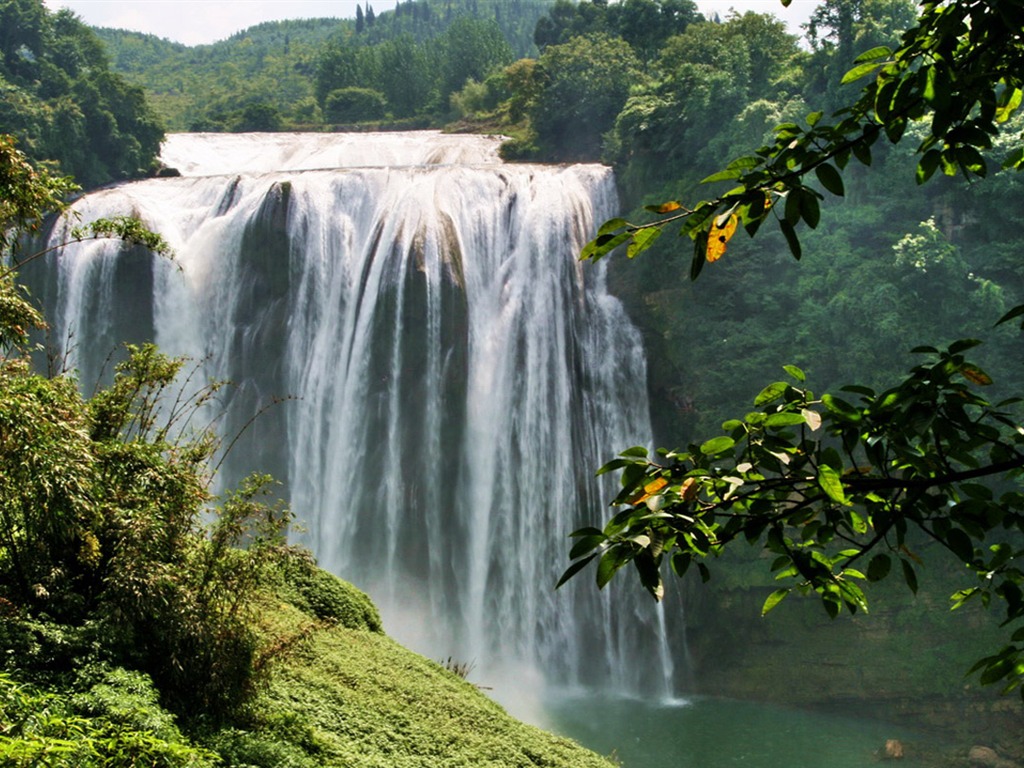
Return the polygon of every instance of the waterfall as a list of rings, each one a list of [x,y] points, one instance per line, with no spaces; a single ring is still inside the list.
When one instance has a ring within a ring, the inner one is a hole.
[[[74,205],[82,219],[132,213],[166,238],[177,253],[174,263],[107,243],[78,244],[26,271],[25,279],[47,307],[53,338],[87,391],[103,377],[109,353],[122,341],[155,340],[166,353],[202,360],[205,376],[234,382],[223,403],[225,436],[245,429],[223,466],[229,482],[255,470],[273,473],[304,531],[298,535],[324,566],[368,591],[382,611],[387,632],[426,655],[475,663],[479,680],[490,683],[508,669],[521,681],[535,671],[552,685],[602,685],[648,695],[672,693],[672,649],[665,641],[665,618],[630,579],[599,593],[588,572],[557,592],[552,587],[566,565],[570,531],[603,521],[615,480],[594,478],[594,470],[621,449],[651,440],[641,336],[606,287],[604,265],[582,265],[575,257],[599,221],[616,213],[611,170],[597,165],[553,166],[503,164],[494,138],[417,132],[394,134],[177,135],[168,137],[162,159],[184,175],[127,183],[91,193]]]

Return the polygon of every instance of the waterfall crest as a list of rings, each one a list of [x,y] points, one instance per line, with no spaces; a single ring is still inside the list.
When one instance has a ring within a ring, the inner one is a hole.
[[[106,357],[119,342],[153,339],[168,353],[203,360],[208,377],[233,381],[222,429],[231,436],[276,398],[291,397],[257,417],[223,465],[229,482],[254,469],[275,474],[320,564],[367,590],[381,609],[389,633],[427,655],[474,662],[481,680],[498,668],[535,669],[557,685],[608,684],[624,692],[671,693],[663,616],[628,583],[599,593],[585,576],[555,592],[572,529],[600,521],[615,489],[598,483],[593,470],[624,447],[650,442],[645,363],[640,337],[606,287],[603,264],[582,266],[575,257],[597,222],[614,214],[614,180],[605,166],[506,165],[497,159],[497,139],[422,133],[360,135],[179,135],[168,137],[163,159],[184,176],[134,182],[88,194],[74,206],[83,218],[135,214],[172,243],[177,261],[153,260],[108,243],[76,244],[25,275],[34,293],[44,299],[55,334],[86,390],[101,377]]]

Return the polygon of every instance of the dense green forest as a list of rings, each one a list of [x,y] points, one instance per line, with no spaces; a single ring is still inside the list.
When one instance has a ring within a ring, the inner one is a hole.
[[[99,40],[67,12],[51,14],[37,1],[0,1],[0,132],[14,134],[33,161],[49,161],[87,186],[148,171],[162,135],[155,113],[172,130],[261,130],[428,125],[506,132],[505,156],[535,162],[604,161],[615,166],[626,218],[639,222],[664,203],[709,198],[729,185],[701,185],[701,180],[771,139],[778,124],[805,124],[809,114],[831,111],[855,100],[861,84],[840,82],[860,51],[896,43],[917,15],[911,0],[825,0],[812,18],[803,43],[770,14],[747,13],[706,20],[688,0],[627,0],[623,3],[409,2],[381,15],[360,7],[358,17],[261,24],[214,45],[189,47],[121,30],[98,30]],[[721,260],[706,265],[697,283],[689,281],[691,241],[664,237],[634,261],[613,263],[611,278],[647,342],[651,390],[657,443],[673,447],[716,433],[725,419],[744,414],[763,385],[780,377],[783,364],[796,365],[816,392],[854,382],[883,391],[922,359],[909,350],[971,336],[985,341],[970,354],[994,380],[992,401],[1024,391],[1019,332],[1010,324],[992,327],[1007,310],[1024,302],[1020,230],[1014,216],[1024,199],[1018,174],[998,169],[997,158],[1023,141],[1024,125],[1019,114],[1006,123],[987,151],[994,169],[983,182],[940,176],[923,187],[916,184],[913,142],[877,143],[870,168],[851,166],[843,175],[845,194],[821,210],[819,226],[801,236],[804,258],[797,264],[782,232],[766,229],[753,240],[737,233]],[[88,494],[114,492],[124,514],[101,526],[92,518],[68,518],[68,528],[43,531],[51,551],[5,560],[17,598],[40,608],[28,620],[6,625],[36,673],[56,663],[66,683],[82,653],[97,666],[75,682],[87,697],[59,702],[62,714],[79,718],[114,678],[148,703],[152,679],[174,710],[174,670],[161,667],[161,656],[126,659],[147,679],[117,677],[136,633],[158,621],[170,628],[167,643],[196,641],[183,619],[198,616],[240,648],[247,667],[216,667],[216,673],[238,675],[240,694],[267,690],[258,655],[291,634],[255,636],[235,621],[260,601],[285,598],[309,612],[294,582],[316,578],[319,591],[343,589],[286,565],[294,558],[271,539],[249,559],[210,551],[190,517],[160,552],[147,552],[146,526],[161,526],[162,505],[142,497],[138,467],[152,473],[193,512],[200,497],[193,474],[203,446],[171,450],[161,442],[133,446],[123,430],[144,403],[125,398],[128,385],[84,403],[65,386],[30,377],[16,358],[17,335],[9,338],[4,370],[11,416],[46,406],[71,416],[76,461],[88,472]],[[102,553],[117,549],[157,564],[141,576],[158,581],[168,563],[189,565],[166,584],[166,604],[152,607],[118,585],[119,559],[91,560],[94,536]],[[237,714],[238,748],[255,750],[249,725],[289,734],[308,755],[323,747],[301,719],[281,718],[257,707]],[[4,681],[8,711],[32,712],[40,692]],[[71,588],[55,624],[35,623],[44,601],[39,585],[47,592]],[[721,589],[768,588],[739,561]],[[66,511],[82,488],[64,483],[55,502],[39,484],[33,496]],[[214,569],[222,576],[207,595],[194,586],[195,568]],[[247,568],[261,571],[235,603],[228,595]],[[41,419],[42,439],[59,442],[67,424]],[[123,380],[144,391],[152,374],[126,367]],[[224,664],[225,646],[215,646],[201,664]],[[923,138],[927,127],[910,123],[907,136]],[[714,605],[693,617],[708,626]],[[104,738],[123,738],[104,720]],[[113,645],[95,645],[109,627]],[[165,728],[172,745],[185,737]],[[55,571],[46,557],[64,558]],[[750,672],[733,654],[728,663]],[[2,544],[18,552],[20,538]]]
[[[142,91],[112,70],[102,45],[92,31],[66,10],[51,14],[39,0],[5,0],[0,3],[0,131],[15,135],[31,158],[55,162],[63,173],[73,175],[80,183],[89,186],[145,174],[152,168],[164,133]]]

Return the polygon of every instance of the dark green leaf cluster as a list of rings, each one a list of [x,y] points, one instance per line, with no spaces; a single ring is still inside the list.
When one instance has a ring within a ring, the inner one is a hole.
[[[1009,689],[1024,683],[1024,646],[1020,642],[1024,605],[1021,536],[1024,532],[1024,495],[1018,483],[1024,463],[1024,430],[1007,410],[1014,402],[989,404],[976,390],[991,383],[986,374],[963,356],[976,342],[964,340],[943,351],[921,348],[932,361],[919,365],[901,383],[881,393],[860,385],[817,397],[804,386],[804,373],[793,365],[786,368],[794,383],[781,381],[768,385],[755,397],[753,411],[723,424],[724,433],[683,451],[661,451],[653,461],[645,448],[631,448],[600,471],[622,470],[622,489],[612,504],[624,507],[603,529],[585,528],[574,533],[573,562],[560,584],[596,559],[598,586],[604,586],[622,566],[633,563],[646,590],[661,599],[663,564],[681,577],[694,562],[705,581],[711,576],[707,561],[742,539],[772,554],[771,570],[784,585],[767,596],[765,613],[792,591],[816,593],[830,616],[869,608],[863,584],[885,578],[895,566],[913,592],[917,590],[918,542],[939,545],[977,577],[975,582],[953,595],[953,608],[972,598],[999,603],[1005,611],[1004,623],[1014,628],[1013,645],[979,663],[984,682],[1003,681]],[[991,477],[1003,486],[981,483]]]
[[[170,716],[160,708],[152,684],[144,675],[94,666],[80,674],[85,692],[70,696],[40,691],[31,686],[17,683],[7,673],[0,673],[0,717],[3,723],[0,741],[0,760],[11,767],[46,765],[55,768],[126,768],[143,765],[159,768],[205,768],[217,764],[216,754],[192,745],[181,734]]]

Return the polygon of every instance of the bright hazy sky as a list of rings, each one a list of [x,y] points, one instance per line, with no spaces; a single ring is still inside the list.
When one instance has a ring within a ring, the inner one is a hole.
[[[353,18],[359,0],[44,0],[50,9],[69,8],[90,26],[122,28],[149,33],[190,45],[215,42],[260,22],[296,18],[336,17]],[[793,0],[789,8],[784,8],[779,0],[695,0],[701,11],[709,15],[717,11],[724,18],[731,9],[743,12],[749,10],[773,13],[788,24],[794,33],[800,34],[799,24],[805,23],[818,0]],[[369,0],[377,13],[394,8],[394,0]]]

